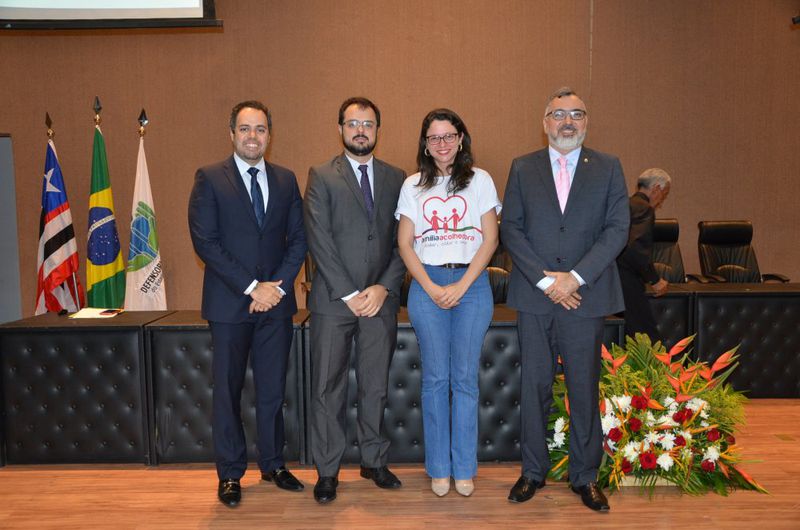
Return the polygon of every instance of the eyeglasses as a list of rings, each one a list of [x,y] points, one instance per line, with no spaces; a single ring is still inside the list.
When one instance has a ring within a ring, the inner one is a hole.
[[[447,133],[443,135],[435,135],[427,136],[426,140],[429,145],[438,145],[443,141],[448,144],[452,144],[457,140],[459,135],[455,133]]]
[[[352,129],[357,129],[362,126],[366,130],[371,130],[375,128],[376,124],[373,120],[365,120],[361,121],[356,119],[344,120],[344,124],[347,128]]]
[[[582,109],[575,109],[569,110],[557,109],[546,114],[545,117],[550,117],[556,121],[561,121],[565,120],[568,115],[575,121],[580,121],[586,118],[587,112]]]

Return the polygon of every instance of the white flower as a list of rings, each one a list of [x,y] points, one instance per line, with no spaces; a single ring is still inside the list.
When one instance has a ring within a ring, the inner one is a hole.
[[[696,412],[696,411],[701,409],[708,411],[709,406],[707,402],[701,398],[695,397],[687,402],[686,406]]]
[[[653,426],[656,422],[655,416],[654,416],[652,412],[648,410],[648,411],[646,415],[645,424],[649,426]]]
[[[667,471],[673,466],[674,462],[671,456],[667,453],[664,453],[659,456],[657,460],[657,464],[663,469]]]
[[[554,435],[554,442],[556,446],[556,447],[560,447],[564,445],[565,439],[566,434],[563,432],[559,432]]]
[[[700,422],[700,423],[702,427],[708,427],[710,424],[706,421],[704,420]]]
[[[682,430],[684,431],[679,431],[679,434],[686,440],[687,444],[687,446],[692,439],[692,435],[691,432],[687,430]]]
[[[671,412],[675,412],[677,409],[679,405],[671,396],[666,396],[663,400],[663,405],[668,408]]]
[[[659,441],[660,435],[657,431],[651,431],[647,433],[645,437],[645,441],[652,445],[657,443]]]
[[[639,446],[640,444],[636,442],[630,441],[621,449],[625,457],[628,461],[632,462],[638,457],[639,453]]]
[[[631,401],[632,397],[628,395],[623,395],[621,396],[613,396],[611,399],[612,402],[619,411],[623,413],[627,413],[631,407]]]
[[[613,406],[611,402],[608,398],[604,398],[604,406],[603,411],[604,409],[607,413],[613,410]]]
[[[659,442],[662,447],[667,451],[671,450],[674,446],[675,435],[670,432],[665,432],[661,438],[660,442]]]
[[[612,413],[606,413],[601,419],[602,432],[606,436],[610,430],[615,427],[619,427],[621,424],[620,420]]]
[[[566,422],[564,417],[558,417],[555,422],[554,427],[554,432],[557,433],[561,433],[564,429]]]
[[[660,425],[664,425],[671,426],[673,427],[678,425],[673,419],[671,415],[670,414],[666,414],[657,419],[657,423]]]
[[[700,411],[699,415],[701,419],[707,419],[709,418],[709,414],[705,408]]]
[[[719,459],[720,455],[718,449],[714,446],[710,446],[705,451],[703,456],[703,460],[707,460],[715,462]]]
[[[694,456],[692,452],[688,447],[685,447],[681,449],[681,456],[682,460],[686,461],[690,461],[692,460]]]
[[[548,443],[548,449],[559,448],[564,445],[566,433],[562,432],[555,432],[552,443]]]
[[[609,439],[607,441],[606,439],[606,443],[608,447],[608,448],[612,453],[616,453],[617,449],[616,448],[616,443]]]

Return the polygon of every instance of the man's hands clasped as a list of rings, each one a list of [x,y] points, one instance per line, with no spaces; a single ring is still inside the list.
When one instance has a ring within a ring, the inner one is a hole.
[[[360,292],[348,300],[346,304],[353,314],[359,317],[372,317],[377,314],[388,296],[388,291],[384,286],[377,284],[369,287]]]
[[[282,282],[282,280],[274,282],[259,282],[250,294],[252,300],[249,307],[249,313],[260,312],[265,312],[270,310],[278,304],[285,294],[278,288]]]
[[[561,272],[543,271],[546,276],[556,279],[544,292],[554,304],[559,304],[567,310],[575,309],[580,306],[581,296],[576,292],[580,286],[574,275],[569,272]]]

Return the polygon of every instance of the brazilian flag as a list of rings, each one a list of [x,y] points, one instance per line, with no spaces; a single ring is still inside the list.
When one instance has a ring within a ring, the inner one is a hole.
[[[88,306],[98,308],[123,308],[125,294],[125,272],[114,212],[113,200],[108,169],[105,144],[100,128],[96,125],[94,137],[92,161],[91,192],[89,204],[87,268],[87,288]]]

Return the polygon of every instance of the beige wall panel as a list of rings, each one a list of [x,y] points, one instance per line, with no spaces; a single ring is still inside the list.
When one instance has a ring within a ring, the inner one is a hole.
[[[272,108],[274,127],[269,159],[294,170],[303,190],[309,165],[323,162],[340,151],[335,115],[343,98],[362,93],[376,101],[384,116],[377,155],[409,172],[415,171],[416,140],[423,115],[436,106],[450,106],[464,118],[472,134],[478,165],[490,171],[502,196],[511,159],[543,145],[540,122],[544,100],[554,88],[568,83],[585,96],[591,113],[588,145],[620,155],[630,184],[642,169],[656,164],[667,168],[677,181],[662,215],[681,219],[682,241],[688,270],[696,270],[696,222],[701,219],[751,218],[756,226],[756,246],[763,269],[800,277],[795,196],[796,155],[800,150],[798,123],[800,33],[789,26],[797,2],[540,1],[296,1],[217,0],[217,13],[225,29],[16,32],[0,32],[0,131],[12,133],[17,180],[23,315],[33,314],[37,235],[45,136],[44,111],[49,111],[55,122],[57,147],[68,188],[82,261],[85,253],[92,131],[92,99],[99,94],[103,104],[103,124],[121,241],[127,249],[137,147],[136,118],[144,106],[151,120],[146,143],[170,308],[199,308],[202,268],[192,250],[185,216],[195,168],[227,157],[231,151],[227,127],[229,109],[236,101],[257,96]]]

